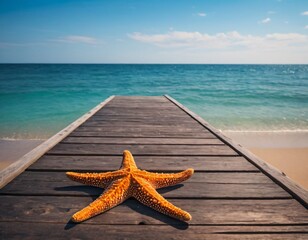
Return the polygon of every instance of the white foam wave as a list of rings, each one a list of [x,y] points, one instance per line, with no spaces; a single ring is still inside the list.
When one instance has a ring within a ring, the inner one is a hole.
[[[225,130],[219,129],[219,131],[227,133],[308,133],[308,129],[290,129],[272,130],[240,130]]]

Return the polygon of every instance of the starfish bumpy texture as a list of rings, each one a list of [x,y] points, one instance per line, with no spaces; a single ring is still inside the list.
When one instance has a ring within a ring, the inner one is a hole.
[[[156,189],[174,185],[183,181],[191,177],[194,171],[193,169],[188,169],[182,172],[169,174],[157,173],[153,173],[138,169],[131,153],[127,149],[123,153],[123,158],[121,168],[118,170],[113,172],[99,173],[83,173],[67,172],[66,175],[71,179],[78,182],[89,185],[104,188],[104,192],[94,201],[86,207],[76,213],[72,217],[72,221],[77,222],[81,222],[106,211],[118,205],[127,199],[133,197],[145,205],[154,209],[155,210],[172,217],[183,221],[187,221],[191,220],[191,215],[187,212],[175,206],[158,193]]]

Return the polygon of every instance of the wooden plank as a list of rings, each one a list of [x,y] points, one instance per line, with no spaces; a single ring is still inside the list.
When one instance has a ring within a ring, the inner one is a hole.
[[[138,95],[134,96],[121,96],[117,95],[114,102],[121,102],[127,103],[127,101],[144,102],[151,102],[149,103],[156,102],[167,102],[165,98],[162,96],[142,96]]]
[[[154,119],[158,121],[180,121],[191,120],[191,117],[187,115],[183,114],[164,114],[156,115],[148,113],[146,114],[141,114],[143,113],[137,114],[132,114],[134,113],[128,114],[122,114],[118,113],[120,114],[95,114],[97,115],[93,116],[94,120],[96,118],[100,119],[103,118],[110,118],[129,119],[144,119],[149,120]]]
[[[113,104],[111,103],[105,106],[104,109],[107,110],[127,111],[141,111],[145,110],[148,111],[149,109],[154,111],[161,110],[183,111],[173,104],[169,102],[170,103],[166,103],[162,104],[161,103],[157,104],[142,104],[144,105],[136,104],[128,104],[130,105],[124,104],[126,105]]]
[[[241,146],[222,134],[222,133],[213,127],[203,119],[199,116],[191,111],[171,97],[166,95],[166,98],[175,104],[210,131],[221,140],[227,144],[240,154],[244,156],[253,164],[257,167],[274,181],[288,192],[304,206],[308,210],[308,192],[300,186],[294,182],[281,171],[266,163],[261,159],[256,156]]]
[[[141,111],[128,110],[124,111],[110,110],[101,109],[100,111],[96,113],[97,116],[102,115],[106,115],[123,117],[130,116],[144,116],[148,117],[159,118],[160,116],[164,116],[166,115],[176,117],[187,117],[184,112],[172,110],[158,110],[158,109],[155,111],[150,109]]]
[[[164,239],[177,239],[181,240],[192,239],[223,240],[230,240],[247,239],[252,240],[261,239],[284,240],[306,240],[308,236],[305,230],[305,226],[293,226],[294,231],[288,229],[292,227],[286,226],[281,226],[269,227],[259,226],[253,227],[258,230],[249,232],[247,229],[252,229],[248,226],[226,226],[222,227],[212,226],[189,226],[184,224],[172,226],[164,226],[126,225],[105,225],[103,226],[99,225],[81,224],[77,225],[72,223],[63,224],[35,223],[21,223],[15,224],[11,222],[7,223],[0,223],[0,237],[3,239],[42,239],[42,236],[48,235],[48,238],[59,239],[98,239],[104,237],[104,239],[113,239],[117,240],[128,239],[152,239],[155,234],[155,238]]]
[[[127,137],[131,138],[133,137],[142,138],[156,138],[154,137],[161,138],[215,138],[213,134],[212,133],[204,132],[195,133],[191,132],[186,132],[178,133],[173,131],[167,132],[151,131],[153,130],[138,132],[129,131],[129,128],[127,131],[117,132],[111,130],[99,132],[96,131],[86,132],[75,131],[70,134],[71,137],[75,136],[80,137],[123,137],[123,138]]]
[[[273,183],[271,179],[259,172],[245,173],[247,172],[238,173],[240,172],[211,172],[205,173],[195,172],[193,176],[189,179],[182,183],[185,185],[187,183],[204,183],[235,184],[268,184]],[[54,182],[61,183],[65,182],[69,185],[73,181],[66,177],[65,172],[37,172],[27,171],[15,179],[15,184],[28,183],[32,181],[35,182],[39,181],[40,182]],[[80,185],[78,182],[76,185]],[[86,172],[84,171],[78,171],[81,172]],[[97,171],[100,172],[105,172],[103,171]]]
[[[208,131],[200,126],[196,126],[195,128],[191,127],[184,127],[180,128],[175,126],[158,126],[136,125],[134,126],[128,126],[130,127],[123,126],[115,128],[111,128],[108,126],[104,126],[100,127],[96,126],[81,126],[76,129],[75,132],[94,132],[92,131],[98,132],[123,133],[128,132],[126,133],[139,132],[137,133],[148,132],[154,133],[156,132],[160,134],[168,134],[172,133],[176,134],[189,133],[187,134],[196,133],[208,133]]]
[[[75,129],[87,120],[92,116],[110,101],[114,98],[111,96],[88,112],[75,121],[59,132],[22,157],[6,168],[0,171],[0,188],[1,188],[11,181],[37,160],[46,152],[53,147],[71,133]]]
[[[158,190],[159,193],[166,198],[182,198],[205,199],[288,199],[292,198],[282,189],[275,184],[231,184],[209,183],[189,183],[181,184],[163,189]],[[103,191],[99,188],[86,186],[73,182],[56,182],[40,182],[34,186],[33,182],[27,182],[31,186],[26,186],[22,183],[13,182],[8,186],[5,187],[1,190],[0,195],[27,195],[40,196],[44,195],[53,196],[99,196]]]
[[[192,121],[190,122],[177,122],[179,123],[173,122],[156,122],[150,123],[146,122],[134,121],[130,122],[124,121],[120,122],[104,121],[88,121],[81,125],[81,127],[98,127],[119,128],[127,128],[132,127],[134,128],[139,127],[143,129],[144,128],[167,128],[167,127],[175,129],[180,128],[188,127],[189,128],[195,127],[200,129],[200,125],[197,123]]]
[[[138,124],[159,125],[165,125],[176,124],[181,125],[194,124],[198,124],[196,121],[190,118],[182,117],[172,118],[168,118],[167,116],[159,118],[145,117],[141,118],[141,117],[132,116],[125,118],[121,118],[114,116],[105,115],[105,116],[99,115],[101,116],[94,116],[86,122],[92,123],[103,124],[107,125],[108,124],[121,124],[121,123],[129,125],[138,123]]]
[[[137,121],[135,122],[123,122],[103,121],[105,122],[99,121],[92,121],[88,123],[90,124],[80,126],[79,128],[88,128],[92,130],[96,128],[112,128],[112,130],[117,131],[117,129],[127,129],[129,128],[138,129],[138,131],[154,129],[153,130],[165,131],[165,130],[169,131],[171,130],[177,132],[194,132],[201,131],[208,132],[208,130],[201,126],[201,125],[194,122],[177,122],[173,121],[173,125],[171,125],[171,122],[150,122],[152,123],[146,122]],[[155,123],[157,124],[152,124]]]
[[[183,184],[179,184],[174,186],[158,190],[164,197],[169,198],[213,198],[236,199],[259,199],[290,198],[289,194],[275,184],[266,182],[268,180],[264,178],[265,183],[250,183],[247,178],[248,183],[245,183],[244,177],[239,176],[235,179],[231,181],[231,177],[223,179],[226,174],[217,173],[217,177],[213,177],[210,179],[206,179],[208,174],[200,174],[199,177],[202,178],[198,180],[198,173],[192,179],[187,181]],[[27,172],[12,181],[11,184],[0,190],[0,194],[21,195],[42,195],[65,196],[97,196],[102,193],[102,189],[94,187],[90,187],[70,180],[66,178],[65,173],[43,172]],[[221,179],[218,181],[218,175]]]
[[[159,145],[163,144],[174,145],[223,145],[223,143],[218,139],[194,139],[164,138],[115,138],[108,138],[88,137],[87,138],[81,137],[67,137],[61,142],[64,143],[81,143],[104,144],[112,144],[116,145],[121,144],[135,144],[152,145],[159,144]]]
[[[174,124],[182,125],[193,124],[197,124],[193,120],[185,118],[178,119],[172,118],[159,119],[147,118],[135,118],[137,117],[131,118],[122,118],[103,116],[94,116],[96,117],[92,117],[89,121],[89,123],[107,125],[112,123],[112,124],[116,125],[121,124],[125,125],[140,124],[150,124],[155,126],[159,125],[163,125],[168,126]]]
[[[143,106],[144,105],[153,105],[158,104],[162,105],[162,104],[166,105],[170,105],[170,101],[169,103],[164,96],[158,96],[162,99],[146,99],[148,98],[138,99],[133,97],[129,97],[126,99],[120,99],[119,96],[116,96],[115,100],[109,105],[127,105],[127,103],[128,101],[130,106],[134,106],[135,104],[139,104]]]
[[[146,123],[159,122],[175,122],[173,123],[188,121],[192,122],[190,117],[188,116],[172,116],[164,115],[158,116],[156,117],[151,115],[147,116],[143,115],[144,116],[138,115],[130,115],[122,116],[108,115],[104,114],[106,115],[96,115],[91,118],[93,120],[97,120],[102,121],[106,120],[110,121],[114,120],[123,121],[142,121]]]
[[[127,149],[131,151],[134,155],[155,156],[198,156],[202,155],[205,156],[218,155],[233,156],[237,156],[237,153],[229,147],[225,145],[144,145],[140,144],[136,145],[126,144],[120,145],[108,145],[100,144],[99,147],[95,144],[72,144],[58,143],[54,148],[47,152],[47,154],[58,154],[62,155],[66,154],[73,155],[71,154],[82,155],[118,155],[122,156],[123,151]]]
[[[134,102],[128,101],[125,103],[117,103],[113,102],[107,105],[106,107],[109,109],[129,109],[133,110],[135,108],[140,109],[144,108],[151,109],[160,109],[160,108],[164,109],[168,109],[168,108],[172,110],[176,109],[181,110],[179,109],[171,103],[169,102],[162,102],[164,103],[158,102],[149,103],[138,102]],[[128,103],[130,104],[127,104]]]
[[[96,113],[101,114],[101,113],[118,114],[136,114],[134,113],[143,114],[143,113],[155,115],[156,114],[160,114],[164,113],[164,114],[168,113],[169,114],[173,114],[177,115],[177,114],[181,115],[185,114],[182,110],[174,106],[169,107],[162,105],[154,107],[150,106],[134,107],[128,107],[124,106],[120,107],[115,107],[107,106]]]
[[[102,110],[98,112],[97,111],[96,116],[104,115],[103,116],[107,115],[111,116],[124,117],[149,117],[156,118],[165,117],[167,114],[169,118],[170,117],[180,117],[187,118],[190,117],[186,115],[185,112],[179,112],[181,111],[171,112],[166,111],[164,112],[156,111],[155,113],[152,111],[134,112],[135,111],[125,112],[116,112],[118,111],[108,113],[107,111],[103,110]]]
[[[151,171],[178,171],[190,167],[198,171],[224,171],[222,172],[231,171],[260,171],[254,166],[245,159],[241,157],[203,157],[189,156],[185,157],[179,156],[170,157],[160,156],[135,156],[135,160],[139,168]],[[119,168],[123,157],[117,156],[82,156],[74,155],[70,156],[50,155],[45,155],[27,169],[32,170],[46,170],[69,171],[75,170],[92,171],[112,171]]]
[[[192,219],[189,223],[190,226],[195,225],[207,225],[211,224],[220,225],[226,224],[237,225],[263,225],[268,224],[272,225],[301,224],[308,224],[308,215],[303,206],[293,199],[267,200],[202,200],[180,199],[169,199],[173,204],[187,211],[192,215]],[[94,200],[90,197],[75,197],[35,196],[24,196],[22,202],[18,196],[1,196],[3,199],[3,206],[0,210],[0,222],[28,222],[67,223],[72,215],[77,211],[83,208]],[[80,225],[97,224],[109,224],[136,225],[141,222],[145,225],[158,225],[165,224],[172,225],[179,224],[180,222],[145,206],[133,199],[130,199],[107,212],[88,220]],[[25,201],[28,205],[25,209]]]
[[[186,116],[185,113],[179,110],[159,109],[157,108],[156,110],[152,109],[142,110],[128,109],[119,111],[116,109],[111,109],[105,110],[107,109],[102,109],[96,113],[98,114],[96,115],[103,115],[122,116],[150,116],[156,118],[160,118],[158,117],[164,115],[173,116],[177,116],[181,117],[181,116],[185,117]]]
[[[162,96],[160,100],[155,100],[147,99],[137,100],[139,99],[130,98],[126,100],[119,100],[117,95],[112,103],[110,103],[110,106],[125,106],[127,105],[132,107],[139,106],[156,106],[163,105],[170,106],[170,102],[165,98],[163,97]]]

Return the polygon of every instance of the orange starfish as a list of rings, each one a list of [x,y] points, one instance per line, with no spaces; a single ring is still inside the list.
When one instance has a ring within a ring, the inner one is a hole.
[[[169,216],[176,218],[183,221],[187,221],[191,220],[191,215],[187,212],[175,206],[158,193],[155,189],[171,186],[183,181],[191,177],[194,171],[193,169],[188,169],[182,172],[169,174],[153,173],[138,169],[131,153],[127,149],[123,153],[123,158],[121,168],[118,170],[113,172],[99,173],[83,173],[67,172],[66,175],[71,179],[78,182],[89,185],[104,188],[104,192],[93,202],[83,209],[76,213],[72,217],[72,221],[77,222],[81,222],[106,211],[118,205],[130,197],[134,197],[143,204]]]

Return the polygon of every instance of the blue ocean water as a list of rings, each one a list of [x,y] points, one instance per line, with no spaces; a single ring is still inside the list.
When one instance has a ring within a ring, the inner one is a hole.
[[[198,65],[112,64],[0,64],[0,138],[10,138],[21,139],[25,138],[38,139],[46,138],[60,130],[106,98],[111,95],[159,95],[168,94],[204,118],[218,129],[236,131],[285,131],[308,130],[308,65]]]

